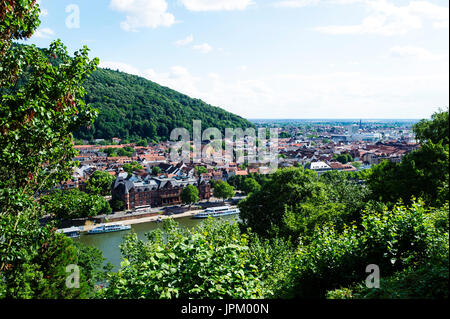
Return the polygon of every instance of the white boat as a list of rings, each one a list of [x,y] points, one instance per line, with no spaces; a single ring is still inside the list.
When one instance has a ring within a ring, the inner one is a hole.
[[[193,216],[193,218],[200,219],[202,219],[210,217],[219,217],[238,214],[241,212],[238,208],[231,208],[228,206],[221,206],[219,207],[214,207],[208,208],[201,212],[200,212]]]
[[[80,233],[82,229],[82,227],[76,227],[75,226],[68,228],[58,229],[57,232],[62,233],[71,238],[76,238],[80,237]]]
[[[116,224],[102,224],[88,231],[88,234],[96,234],[103,233],[114,232],[119,231],[132,229],[130,225]]]

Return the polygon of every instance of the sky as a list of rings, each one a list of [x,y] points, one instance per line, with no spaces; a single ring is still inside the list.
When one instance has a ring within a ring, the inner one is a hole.
[[[100,58],[100,66],[138,75],[249,119],[372,118],[420,119],[429,117],[440,108],[448,108],[449,101],[449,1],[443,0],[229,0],[40,0],[42,25],[28,42],[44,48],[59,37],[72,53],[86,44],[90,49],[90,56]]]

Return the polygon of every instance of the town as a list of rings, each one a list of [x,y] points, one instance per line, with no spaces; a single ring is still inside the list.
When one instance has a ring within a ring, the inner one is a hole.
[[[88,179],[97,171],[107,172],[114,180],[111,187],[111,201],[120,202],[112,210],[124,212],[117,214],[118,220],[152,216],[160,208],[182,204],[181,192],[188,185],[194,185],[198,190],[199,202],[210,202],[213,197],[212,186],[217,181],[229,182],[235,176],[243,178],[247,176],[265,175],[270,173],[270,169],[265,162],[252,161],[237,161],[238,154],[249,154],[246,145],[235,143],[234,162],[227,159],[222,152],[214,152],[211,141],[202,141],[202,153],[215,153],[213,157],[195,164],[191,161],[172,162],[169,155],[171,146],[174,142],[167,141],[140,146],[135,143],[124,143],[120,138],[113,138],[110,142],[99,138],[90,144],[74,145],[79,154],[73,159],[79,163],[73,173],[72,178],[59,185],[56,189],[67,190],[76,188],[85,192]],[[354,172],[366,169],[385,160],[398,163],[404,155],[419,148],[411,129],[413,121],[402,123],[385,123],[357,121],[351,124],[313,122],[299,123],[292,122],[283,123],[271,122],[270,125],[278,126],[279,137],[277,141],[277,164],[279,168],[303,166],[320,174],[330,170]],[[258,128],[265,127],[267,121],[255,122]],[[274,142],[269,139],[264,141],[267,147]],[[106,220],[104,215],[99,221]],[[189,145],[192,152],[192,141]]]

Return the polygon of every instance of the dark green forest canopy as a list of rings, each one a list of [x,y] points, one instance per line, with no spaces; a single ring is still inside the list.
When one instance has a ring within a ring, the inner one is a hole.
[[[107,69],[97,69],[84,84],[87,93],[84,99],[95,108],[99,110],[99,114],[93,126],[85,127],[76,133],[74,137],[90,140],[97,138],[109,139],[116,137],[130,139],[144,138],[150,141],[165,140],[169,138],[171,130],[178,127],[187,128],[192,135],[192,120],[202,120],[202,130],[211,127],[216,127],[224,133],[225,128],[244,128],[253,127],[252,123],[243,118],[228,112],[218,107],[211,106],[198,99],[194,99],[141,77]]]

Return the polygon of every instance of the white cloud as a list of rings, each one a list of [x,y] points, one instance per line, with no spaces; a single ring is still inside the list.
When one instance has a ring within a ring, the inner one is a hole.
[[[195,45],[192,47],[196,50],[202,53],[206,54],[212,51],[213,50],[212,46],[211,46],[207,43],[202,43],[204,44]]]
[[[377,76],[369,73],[349,72],[333,72],[324,74],[286,74],[272,75],[250,80],[214,81],[212,89],[205,92],[201,98],[210,103],[224,108],[245,117],[254,118],[322,118],[327,116],[345,118],[378,118],[382,116],[389,118],[407,118],[428,117],[437,105],[448,98],[448,74],[435,74],[408,76]]]
[[[141,72],[133,66],[118,62],[105,62],[100,65],[139,75],[164,86],[171,88],[194,98],[199,98],[208,103],[248,118],[321,118],[325,117],[350,118],[411,118],[429,117],[444,101],[448,101],[448,87],[449,83],[448,68],[436,68],[428,73],[419,74],[395,75],[389,74],[380,76],[365,72],[335,72],[308,74],[293,73],[273,74],[251,78],[234,77],[226,79],[217,73],[211,72],[203,76],[194,75],[184,66],[173,66],[164,72],[158,72],[153,69],[148,69]]]
[[[436,28],[449,28],[449,12],[448,8],[442,7],[431,3],[426,1],[412,1],[409,6],[412,13],[418,14],[433,21],[433,26]]]
[[[424,20],[430,20],[434,28],[448,28],[449,15],[447,8],[433,4],[427,1],[411,1],[408,5],[402,6],[397,6],[385,0],[366,0],[367,7],[371,13],[359,24],[353,25],[334,25],[315,28],[318,31],[331,34],[375,34],[388,36],[405,34],[410,31],[422,28]]]
[[[99,67],[104,68],[108,68],[113,70],[117,70],[142,77],[157,83],[163,86],[166,86],[192,97],[200,97],[196,85],[200,79],[191,75],[189,71],[184,67],[175,65],[171,67],[168,72],[158,72],[150,68],[143,71],[129,64],[118,61],[104,61],[99,63]]]
[[[34,32],[33,36],[39,38],[49,38],[55,34],[53,30],[49,28],[40,28]]]
[[[423,48],[412,46],[395,46],[390,49],[390,52],[391,56],[395,57],[406,58],[410,58],[410,57],[422,60],[438,60],[444,58],[444,56],[436,54],[434,54],[427,50]]]
[[[192,42],[194,39],[193,35],[192,34],[183,39],[179,40],[175,42],[174,41],[174,45],[179,47],[180,46],[184,46]]]
[[[125,21],[122,21],[120,25],[123,30],[128,31],[136,31],[140,28],[156,28],[160,26],[169,27],[175,23],[175,18],[172,14],[167,12],[168,3],[164,0],[111,0],[110,4],[110,8],[116,11],[127,13]]]
[[[182,4],[190,11],[222,11],[241,10],[245,10],[249,6],[254,3],[252,0],[181,0]]]
[[[283,1],[279,1],[272,3],[273,8],[274,7],[281,8],[301,8],[309,6],[315,6],[321,4],[330,4],[332,5],[337,4],[341,4],[341,5],[358,3],[366,1],[367,0],[285,0]]]
[[[43,9],[42,2],[41,0],[38,0],[37,3],[39,5],[40,13],[40,18],[44,17],[48,15],[48,10],[44,8]]]
[[[128,64],[122,62],[112,61],[102,61],[98,64],[100,68],[107,68],[113,70],[118,70],[127,73],[140,76],[144,75],[136,68]]]
[[[292,0],[290,1],[281,1],[273,3],[273,6],[283,8],[281,7],[288,8],[298,8],[302,7],[311,6],[317,5],[320,1],[321,0]]]

